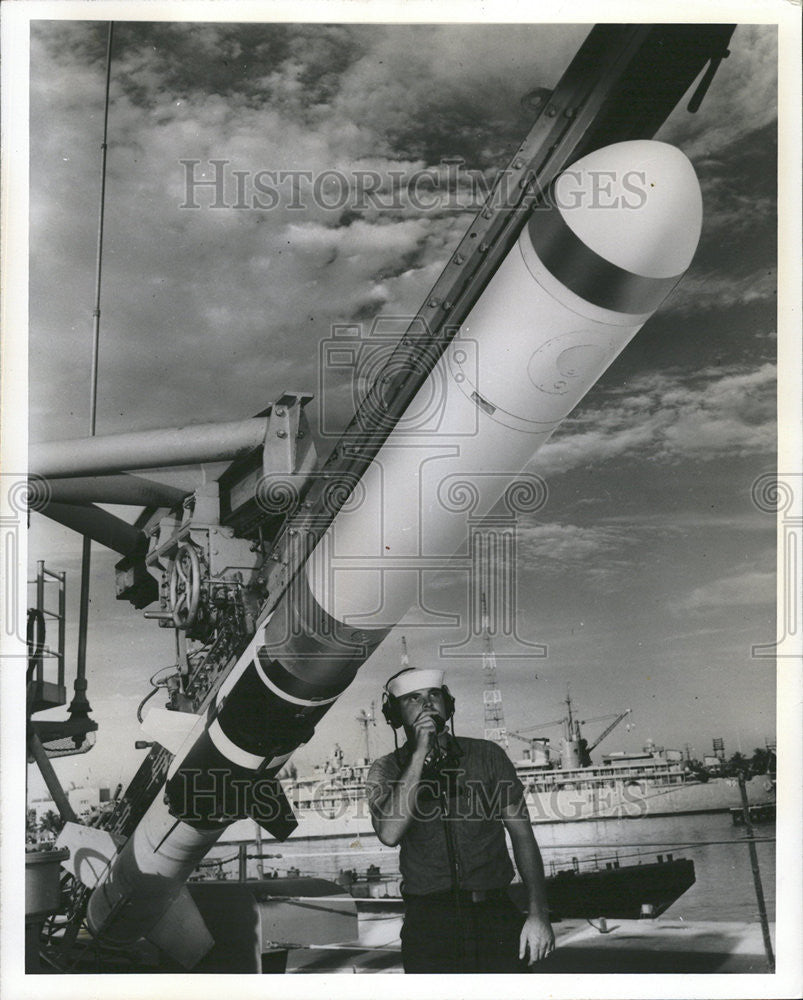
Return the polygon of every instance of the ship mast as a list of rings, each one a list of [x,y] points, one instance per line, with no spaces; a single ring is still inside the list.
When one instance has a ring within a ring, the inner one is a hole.
[[[501,692],[497,681],[495,653],[492,646],[491,641],[486,599],[484,592],[481,596],[481,622],[483,646],[482,651],[482,660],[485,686],[483,694],[484,708],[484,733],[485,739],[493,741],[507,750],[509,743],[504,718]]]
[[[366,763],[370,763],[372,759],[371,754],[369,727],[376,725],[375,710],[375,703],[373,700],[370,705],[370,711],[366,713],[365,709],[361,709],[356,719],[363,730],[365,742],[365,757]]]
[[[570,690],[570,686],[567,682],[566,698],[565,703],[567,706],[566,729],[566,740],[579,739],[579,723],[575,724],[573,717],[571,695]]]
[[[582,740],[579,719],[575,720],[573,710],[569,683],[567,684],[565,703],[567,707],[567,714],[564,721],[565,725],[565,734],[562,742],[561,755],[561,769],[575,769],[583,766]]]

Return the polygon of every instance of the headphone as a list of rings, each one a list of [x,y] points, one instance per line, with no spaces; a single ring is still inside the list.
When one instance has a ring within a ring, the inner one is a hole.
[[[406,668],[389,678],[383,691],[381,710],[384,717],[388,724],[395,730],[402,727],[403,723],[399,698],[388,691],[388,686],[393,679],[411,668]],[[453,716],[455,711],[455,700],[445,683],[441,688],[444,700],[447,724]]]

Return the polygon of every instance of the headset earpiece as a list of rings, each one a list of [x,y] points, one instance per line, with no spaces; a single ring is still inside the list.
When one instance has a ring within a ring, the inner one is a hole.
[[[401,712],[398,699],[384,690],[381,708],[382,714],[389,725],[395,730],[402,726]]]
[[[398,698],[390,693],[388,686],[396,677],[413,669],[408,666],[403,668],[387,680],[383,693],[381,710],[384,717],[389,725],[395,730],[399,728],[403,725],[401,714],[401,710]]]

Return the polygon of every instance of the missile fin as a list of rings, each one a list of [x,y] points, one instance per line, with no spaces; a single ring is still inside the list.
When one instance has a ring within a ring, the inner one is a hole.
[[[151,931],[147,935],[147,939],[165,952],[186,969],[192,969],[211,949],[215,943],[202,916],[185,885],[176,900]]]
[[[57,838],[56,847],[68,847],[71,855],[62,863],[62,867],[89,888],[93,888],[100,881],[125,838],[120,837],[116,838],[106,830],[88,826],[73,822],[67,822]]]
[[[298,827],[298,821],[279,781],[275,779],[262,779],[260,783],[260,798],[264,801],[258,806],[254,806],[251,811],[251,818],[275,839],[282,842]],[[269,817],[264,814],[269,810]],[[270,806],[268,810],[263,807]]]
[[[192,733],[204,721],[203,717],[192,713],[175,711],[154,707],[145,716],[142,723],[142,729],[145,734],[159,743],[174,755],[178,754]]]

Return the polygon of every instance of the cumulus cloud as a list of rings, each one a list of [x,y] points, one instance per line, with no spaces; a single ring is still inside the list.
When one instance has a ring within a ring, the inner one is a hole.
[[[702,311],[728,309],[761,302],[771,303],[777,296],[777,270],[773,268],[764,268],[746,277],[739,277],[726,272],[699,274],[691,274],[685,277],[667,305],[667,312],[686,317]]]
[[[651,535],[687,535],[691,531],[702,529],[707,532],[722,531],[731,535],[736,534],[762,532],[774,536],[775,532],[775,523],[771,517],[756,517],[755,512],[739,514],[716,513],[710,509],[704,512],[697,510],[673,511],[670,518],[665,512],[632,512],[614,517],[607,516],[602,523],[615,525],[621,524]],[[604,501],[591,498],[578,501],[578,506],[590,506]]]
[[[624,571],[628,568],[627,552],[635,543],[633,532],[627,526],[599,525],[589,527],[572,524],[550,523],[518,524],[516,534],[517,562],[522,572],[531,571],[549,575],[569,573],[576,578],[581,573],[600,584]],[[604,566],[600,563],[604,556]]]
[[[647,460],[673,462],[683,459],[705,460],[750,454],[773,454],[776,438],[775,401],[776,367],[768,363],[756,369],[705,370],[694,374],[652,374],[633,379],[625,389],[609,391],[600,407],[585,409],[564,424],[539,452],[532,467],[542,474],[564,471],[594,462],[635,455]]]
[[[413,315],[469,221],[461,204],[425,210],[404,197],[399,207],[355,213],[359,170],[384,178],[428,169],[448,187],[441,158],[455,154],[481,173],[503,162],[528,125],[517,97],[535,84],[554,83],[585,30],[541,29],[290,25],[121,24],[115,34],[110,117],[98,424],[100,434],[186,420],[210,420],[257,411],[289,385],[317,390],[319,346],[337,322],[369,321],[380,310]],[[31,369],[33,385],[48,388],[31,396],[32,439],[79,436],[85,429],[87,384],[60,376],[67,369],[89,372],[105,43],[103,25],[44,21],[34,26],[31,57]],[[339,204],[335,174],[316,193],[315,184],[329,170],[346,179],[346,205]],[[215,392],[198,374],[215,371]],[[256,189],[259,172],[274,172],[260,181],[273,195]]]
[[[318,391],[320,350],[335,323],[370,322],[378,312],[409,316],[417,310],[471,217],[464,209],[420,211],[407,200],[397,210],[363,212],[314,204],[308,179],[297,183],[304,210],[293,208],[291,184],[271,210],[253,209],[254,177],[260,170],[340,171],[353,189],[356,168],[384,174],[430,169],[443,178],[443,155],[458,155],[487,178],[505,160],[530,124],[518,98],[535,85],[554,85],[588,28],[456,27],[126,24],[117,32],[113,68],[100,363],[99,432],[178,422],[221,419],[256,412],[291,385]],[[31,421],[32,439],[79,436],[86,426],[104,54],[102,25],[42,21],[32,36],[31,147]],[[655,394],[625,402],[595,426],[586,419],[543,451],[569,464],[646,449],[676,451]],[[682,316],[703,307],[740,306],[772,295],[772,278],[758,273],[755,281],[730,280],[715,269],[688,277],[675,301]],[[742,213],[744,199],[732,203],[712,146],[705,153],[721,219]],[[225,176],[225,200],[230,206],[244,195],[248,209],[212,209],[215,187],[189,189],[202,208],[188,209],[188,177],[214,181],[216,168]],[[726,119],[739,135],[757,108],[748,87],[746,109],[735,103]],[[738,413],[717,428],[719,438],[738,438],[743,429]],[[86,383],[61,378],[67,368],[88,373]],[[334,403],[348,415],[349,396],[342,388]],[[730,96],[741,78],[730,74],[721,85]],[[749,69],[763,80],[767,73],[750,57]],[[722,98],[711,88],[712,115]]]
[[[712,609],[764,606],[774,604],[776,593],[776,575],[772,572],[763,572],[751,570],[715,580],[691,590],[688,594],[672,603],[671,609],[677,613],[688,612],[701,612]]]

